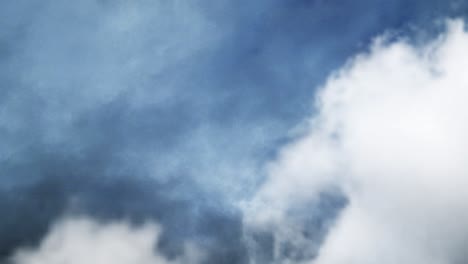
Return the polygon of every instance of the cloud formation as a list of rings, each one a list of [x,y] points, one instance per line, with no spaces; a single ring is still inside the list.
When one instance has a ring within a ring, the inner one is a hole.
[[[98,221],[127,220],[133,223],[155,222],[162,226],[157,251],[170,260],[183,255],[183,241],[190,240],[206,253],[208,263],[264,263],[308,260],[317,256],[318,250],[338,215],[350,202],[347,191],[336,181],[330,181],[338,162],[345,163],[333,150],[340,145],[323,134],[309,140],[316,152],[303,156],[295,148],[311,149],[301,141],[282,147],[297,136],[288,137],[287,131],[316,109],[309,106],[319,84],[348,57],[365,48],[372,37],[388,29],[407,35],[415,34],[410,25],[423,25],[430,36],[434,18],[466,13],[468,2],[440,0],[388,1],[360,0],[345,2],[312,0],[247,0],[229,1],[142,0],[132,1],[85,0],[67,3],[50,0],[2,1],[0,9],[0,215],[0,263],[19,248],[38,246],[52,224],[65,215],[76,213]],[[240,200],[249,200],[267,176],[272,180],[262,187],[244,215],[237,205]],[[263,170],[264,163],[275,157],[279,150],[280,158]],[[317,162],[303,170],[308,157]],[[286,176],[296,184],[274,180]],[[310,174],[319,175],[313,182],[308,178]],[[320,185],[316,193],[307,190]]]
[[[160,236],[160,227],[153,224],[146,224],[142,226],[132,226],[125,222],[103,223],[98,223],[86,218],[75,218],[65,219],[55,224],[37,248],[20,248],[11,258],[11,263],[16,264],[59,264],[63,263],[72,264],[88,263],[93,264],[104,263],[127,264],[159,264],[200,263],[203,255],[193,247],[187,244],[185,247],[185,253],[177,258],[170,260],[155,250]]]
[[[313,264],[429,263],[433,264],[452,263],[466,263],[468,257],[464,249],[468,240],[468,195],[468,124],[468,108],[466,102],[468,98],[468,61],[468,34],[462,21],[456,20],[447,22],[446,31],[434,40],[423,45],[412,44],[403,38],[391,41],[385,35],[376,39],[369,52],[357,55],[344,67],[331,76],[321,90],[316,102],[317,112],[308,123],[308,129],[303,137],[284,149],[277,160],[268,167],[270,177],[254,199],[246,207],[253,225],[270,225],[281,229],[293,217],[287,211],[292,207],[319,199],[321,193],[331,188],[343,193],[348,202],[330,228],[314,260],[308,260]],[[297,232],[290,235],[289,239],[301,234]]]

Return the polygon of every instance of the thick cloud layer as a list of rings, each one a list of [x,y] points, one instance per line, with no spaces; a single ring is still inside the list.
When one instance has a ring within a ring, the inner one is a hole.
[[[317,86],[352,54],[366,49],[371,38],[388,30],[422,42],[434,34],[433,22],[438,18],[466,14],[468,3],[456,0],[376,1],[372,0],[342,1],[301,0],[219,1],[147,0],[125,1],[87,0],[70,2],[49,0],[3,1],[0,5],[0,216],[0,263],[25,246],[39,249],[55,231],[54,223],[63,218],[86,217],[99,222],[125,220],[137,226],[147,221],[157,223],[162,229],[154,251],[165,259],[176,259],[184,254],[183,245],[188,241],[205,253],[204,263],[264,263],[308,260],[314,258],[340,212],[353,201],[341,183],[323,181],[324,187],[308,195],[309,177],[328,179],[337,164],[329,159],[343,161],[331,151],[336,141],[311,139],[314,151],[310,156],[324,164],[303,169],[302,165],[308,158],[295,151],[295,147],[309,149],[302,141],[280,148],[298,135],[289,131],[315,110],[309,103],[315,96]],[[293,185],[272,179],[288,177],[298,184]],[[276,157],[279,151],[280,157],[265,170],[265,163]],[[298,164],[288,169],[289,158]],[[418,32],[413,27],[425,26]],[[255,203],[247,203],[254,196]]]
[[[217,263],[226,259],[234,263],[245,263],[247,251],[242,239],[241,215],[239,211],[225,206],[223,201],[209,199],[205,196],[194,192],[197,188],[196,184],[178,180],[160,184],[151,179],[125,175],[114,175],[110,177],[97,170],[98,166],[87,167],[83,164],[90,164],[88,160],[81,162],[74,160],[70,166],[58,157],[54,157],[58,164],[48,162],[46,168],[34,168],[45,178],[33,184],[17,186],[2,194],[0,207],[6,217],[2,217],[0,253],[3,257],[8,257],[20,247],[37,247],[56,222],[65,216],[71,220],[85,216],[104,223],[123,220],[137,226],[147,222],[154,222],[161,226],[161,231],[156,248],[168,258],[175,258],[183,253],[184,242],[191,242],[206,253],[206,263]],[[173,195],[174,192],[183,190],[188,192],[183,198]],[[77,170],[75,165],[82,169]],[[96,176],[86,176],[91,174]]]
[[[468,125],[468,108],[466,104],[468,97],[468,77],[466,73],[468,53],[468,36],[462,21],[449,21],[446,32],[435,40],[422,46],[415,46],[402,39],[388,42],[386,36],[377,39],[369,52],[357,56],[330,78],[322,89],[317,101],[318,113],[310,120],[308,131],[302,138],[282,151],[281,157],[270,166],[270,178],[247,208],[251,210],[250,217],[252,225],[271,225],[276,229],[287,230],[291,216],[287,211],[299,204],[318,199],[323,191],[332,188],[339,190],[347,197],[348,203],[330,230],[318,252],[318,257],[310,262],[318,264],[423,263],[465,263],[468,259],[465,248],[468,237],[468,189]],[[290,232],[286,239],[295,239],[301,232]]]

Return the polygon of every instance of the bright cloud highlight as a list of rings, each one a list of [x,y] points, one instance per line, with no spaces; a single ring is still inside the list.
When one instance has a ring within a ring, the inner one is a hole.
[[[320,194],[331,189],[338,190],[347,197],[348,203],[329,230],[314,260],[309,260],[315,264],[361,264],[382,263],[421,264],[466,263],[468,256],[465,249],[468,238],[468,136],[468,34],[462,21],[449,21],[445,32],[430,43],[418,47],[406,40],[388,41],[383,37],[377,39],[369,52],[355,57],[344,67],[331,76],[317,97],[317,114],[310,120],[307,134],[281,151],[278,159],[268,166],[269,179],[253,200],[246,205],[249,226],[269,226],[277,236],[276,243],[304,236],[288,225],[295,216],[290,213],[290,208],[319,199]]]
[[[103,263],[126,264],[168,264],[191,263],[198,263],[202,259],[200,254],[194,247],[187,245],[185,255],[171,261],[157,251],[157,244],[161,231],[158,226],[151,224],[138,227],[133,227],[126,223],[122,222],[109,223],[105,224],[96,222],[85,218],[74,218],[65,220],[55,225],[49,233],[43,240],[38,248],[30,249],[20,249],[12,258],[13,264],[78,264],[85,263],[94,264]]]

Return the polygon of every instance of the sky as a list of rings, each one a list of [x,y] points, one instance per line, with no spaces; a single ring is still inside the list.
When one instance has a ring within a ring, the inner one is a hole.
[[[465,246],[468,241],[468,123],[468,74],[468,34],[467,27],[468,1],[460,0],[260,0],[256,1],[200,0],[86,0],[80,1],[20,0],[0,2],[0,264],[69,264],[82,263],[151,264],[213,263],[278,264],[460,264],[468,262]]]

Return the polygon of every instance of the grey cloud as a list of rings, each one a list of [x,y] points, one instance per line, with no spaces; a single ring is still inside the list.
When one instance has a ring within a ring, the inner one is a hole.
[[[18,1],[2,2],[0,10],[0,180],[1,213],[8,216],[0,220],[0,249],[2,256],[7,256],[20,246],[39,243],[55,220],[69,213],[83,215],[106,220],[127,218],[137,222],[152,218],[162,226],[161,251],[170,257],[179,254],[181,240],[193,240],[208,249],[212,263],[246,263],[249,255],[263,255],[246,248],[251,241],[265,255],[258,258],[271,259],[274,236],[268,231],[248,230],[252,235],[244,233],[246,219],[237,204],[255,194],[265,179],[264,163],[277,157],[279,147],[293,139],[287,132],[310,112],[316,85],[325,79],[326,75],[383,28],[396,27],[406,22],[410,13],[422,14],[416,21],[425,22],[434,8],[444,14],[450,11],[442,1],[387,2],[383,7],[375,1],[360,1],[340,7],[336,1],[94,1]],[[346,197],[337,194],[326,199],[337,202],[322,208],[320,198],[293,211],[293,221],[307,223],[331,221],[345,204]],[[285,256],[301,255],[301,247],[285,246]],[[319,243],[326,227],[317,230],[318,236],[310,241]],[[305,212],[312,208],[317,211],[310,215]],[[466,6],[462,5],[457,12],[462,12]]]

